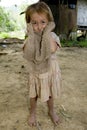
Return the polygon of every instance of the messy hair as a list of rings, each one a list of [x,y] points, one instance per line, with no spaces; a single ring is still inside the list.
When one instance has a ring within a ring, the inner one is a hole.
[[[49,22],[52,21],[54,21],[52,13],[48,5],[44,2],[38,2],[36,3],[31,5],[27,7],[26,11],[25,12],[25,17],[26,23],[29,23],[31,19],[31,15],[34,13],[43,14],[45,14]]]

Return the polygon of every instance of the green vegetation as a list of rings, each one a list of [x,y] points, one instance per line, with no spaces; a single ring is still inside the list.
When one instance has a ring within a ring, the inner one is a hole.
[[[3,33],[0,33],[0,38],[9,38],[11,36],[7,33],[5,32],[1,32]]]
[[[78,41],[77,40],[67,41],[65,40],[61,41],[62,47],[87,47],[87,40],[85,38],[84,40]]]
[[[22,31],[13,31],[11,32],[1,32],[0,34],[0,38],[15,38],[24,39],[25,37],[25,33]]]
[[[4,8],[0,7],[0,32],[5,31],[6,32],[10,31],[14,31],[15,27],[15,25],[16,25],[14,20],[12,18],[12,21],[8,12],[6,12]]]
[[[17,9],[19,8],[13,7],[13,11],[12,9],[7,9],[3,7],[0,7],[0,38],[13,38],[11,37],[15,38],[16,37],[22,39],[23,39],[25,34],[24,30],[25,32],[24,27],[25,29],[24,25],[25,27],[24,20],[24,16],[20,16],[20,11],[21,13],[20,8],[17,12]]]

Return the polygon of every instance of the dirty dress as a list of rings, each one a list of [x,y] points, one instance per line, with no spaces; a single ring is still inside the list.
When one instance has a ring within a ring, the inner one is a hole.
[[[60,92],[61,80],[61,73],[58,62],[58,59],[56,55],[57,51],[56,52],[51,54],[50,61],[49,71],[41,74],[33,73],[29,73],[28,81],[29,95],[30,98],[34,98],[36,97],[40,98],[42,102],[44,102],[48,101],[50,97],[56,98],[60,96]],[[59,46],[61,46],[60,43],[59,37],[53,32],[51,32],[52,37],[53,37],[58,45]]]

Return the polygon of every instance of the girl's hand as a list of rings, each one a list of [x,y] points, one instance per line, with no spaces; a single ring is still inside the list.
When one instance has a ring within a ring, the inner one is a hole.
[[[29,35],[34,36],[34,31],[31,23],[28,23],[27,26],[27,31],[28,37]]]
[[[44,34],[47,34],[51,32],[55,27],[55,23],[53,22],[49,22],[45,29],[44,30]]]

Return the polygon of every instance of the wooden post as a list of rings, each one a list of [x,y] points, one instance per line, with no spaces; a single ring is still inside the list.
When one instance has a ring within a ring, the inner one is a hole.
[[[63,34],[65,37],[66,35],[65,39],[69,39],[70,33],[72,32],[76,32],[77,28],[77,8],[75,4],[71,4],[67,3],[66,4],[60,3],[59,6],[59,22],[58,20],[59,24],[58,23],[59,32],[58,32],[61,36]]]

